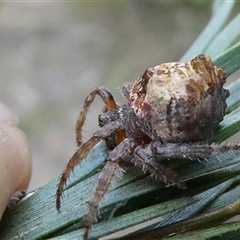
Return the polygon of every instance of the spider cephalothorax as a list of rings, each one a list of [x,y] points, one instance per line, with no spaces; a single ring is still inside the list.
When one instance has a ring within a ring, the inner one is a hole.
[[[152,176],[168,184],[175,184],[181,188],[185,188],[185,184],[177,174],[160,162],[165,159],[180,158],[198,159],[229,150],[239,149],[240,145],[210,145],[206,142],[217,130],[224,116],[226,107],[226,99],[229,95],[229,91],[223,88],[226,79],[226,75],[223,69],[213,65],[212,61],[207,55],[200,55],[190,61],[182,63],[165,63],[146,70],[142,77],[132,83],[128,83],[123,86],[122,91],[128,102],[121,106],[116,103],[111,93],[104,87],[100,87],[89,94],[80,113],[76,126],[76,137],[78,149],[69,162],[61,177],[57,190],[56,207],[60,210],[60,201],[66,180],[76,165],[80,163],[83,159],[98,142],[104,140],[111,151],[104,167],[100,174],[95,193],[89,204],[89,211],[85,220],[85,227],[84,240],[88,239],[89,231],[96,216],[99,203],[109,188],[121,164],[128,166],[133,163],[150,172]],[[82,128],[89,108],[96,95],[100,96],[105,104],[104,112],[99,115],[99,128],[87,142],[82,143]],[[131,164],[126,161],[132,156]]]

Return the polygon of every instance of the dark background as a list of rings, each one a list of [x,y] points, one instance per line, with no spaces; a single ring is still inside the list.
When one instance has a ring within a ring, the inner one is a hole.
[[[178,61],[201,32],[211,17],[211,2],[180,2],[127,2],[76,3],[46,2],[36,3],[26,2],[0,3],[0,100],[12,109],[19,115],[21,128],[26,132],[32,148],[33,158],[33,173],[30,186],[30,190],[41,186],[61,173],[69,159],[76,149],[74,134],[75,122],[87,94],[98,86],[104,85],[110,89],[118,101],[124,101],[119,92],[119,88],[124,82],[136,80],[144,71],[148,67],[154,66],[163,62]],[[102,102],[98,98],[92,106],[87,118],[87,123],[84,129],[86,139],[97,127],[97,116],[103,106]],[[235,12],[240,10],[239,4],[235,6]]]

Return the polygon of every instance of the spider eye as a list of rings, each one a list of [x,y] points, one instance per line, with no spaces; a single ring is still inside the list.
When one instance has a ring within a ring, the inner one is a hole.
[[[185,118],[186,120],[190,120],[190,116],[187,114],[186,113]]]

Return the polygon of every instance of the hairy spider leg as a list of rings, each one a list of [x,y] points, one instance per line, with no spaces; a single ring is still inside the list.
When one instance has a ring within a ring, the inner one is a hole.
[[[133,146],[134,148],[135,144],[131,139],[125,138],[120,144],[115,147],[108,157],[107,162],[100,174],[98,180],[94,195],[92,199],[89,203],[89,210],[87,215],[85,219],[85,225],[84,223],[85,229],[83,239],[86,240],[88,239],[89,232],[91,228],[93,222],[96,221],[97,217],[98,207],[100,202],[104,196],[108,191],[111,184],[115,177],[122,177],[117,173],[121,173],[120,162],[121,162],[123,157],[127,155],[128,152]],[[99,130],[98,135],[100,135],[101,134]]]
[[[176,158],[195,159],[204,158],[221,153],[229,151],[240,150],[240,144],[231,144],[225,145],[221,144],[217,144],[195,143],[187,144],[173,143],[169,143],[163,144],[158,142],[154,142],[143,148],[141,146],[137,146],[134,150],[132,154],[135,157],[130,161],[137,165],[142,167],[144,172],[148,170],[155,178],[164,182],[167,184],[176,184],[178,187],[183,189],[186,188],[185,184],[181,178],[176,173],[159,162],[154,161],[155,157],[159,161],[163,160]]]
[[[153,152],[158,160],[170,159],[175,158],[195,159],[204,158],[221,153],[227,152],[230,151],[239,150],[240,148],[240,144],[229,144],[225,145],[221,144],[217,144],[195,143],[187,144],[173,143],[169,143],[160,145],[157,142],[153,143],[151,147]]]
[[[84,225],[85,228],[84,233],[83,239],[86,240],[88,239],[89,232],[91,228],[93,222],[97,221],[97,217],[96,216],[98,211],[98,207],[100,202],[105,194],[108,190],[113,180],[116,175],[117,170],[120,168],[119,164],[116,162],[111,161],[107,161],[106,165],[105,165],[100,174],[98,180],[97,187],[95,190],[94,196],[90,202],[89,203],[89,208],[88,213],[85,218]]]
[[[75,167],[76,166],[83,160],[93,148],[95,145],[119,128],[119,124],[115,121],[116,122],[111,122],[107,124],[95,132],[95,134],[80,146],[79,147],[75,153],[69,161],[67,165],[60,178],[60,180],[57,188],[56,197],[56,207],[59,212],[61,205],[61,198],[63,190],[64,187],[69,176]]]
[[[97,95],[102,99],[105,104],[105,106],[104,111],[108,111],[112,109],[117,109],[118,107],[111,93],[110,92],[106,87],[102,86],[97,88],[88,95],[85,100],[84,103],[83,107],[78,117],[75,128],[76,134],[76,138],[77,146],[80,146],[82,143],[82,128],[84,124],[86,117],[88,111],[91,104]]]
[[[61,199],[63,191],[63,189],[66,183],[67,179],[75,167],[76,166],[82,161],[82,159],[86,157],[87,155],[97,143],[101,141],[101,138],[99,137],[92,137],[89,139],[80,146],[72,157],[69,161],[67,165],[60,178],[60,181],[59,181],[56,193],[56,207],[59,212],[61,205]]]
[[[181,178],[181,177],[172,170],[168,168],[162,164],[154,161],[155,155],[152,151],[150,147],[149,148],[150,145],[147,146],[149,147],[143,148],[140,146],[136,147],[134,151],[134,157],[131,161],[135,163],[135,165],[139,165],[142,166],[144,172],[148,170],[151,174],[154,177],[158,180],[165,182],[167,184],[175,184],[180,188],[184,189],[186,188],[185,184]]]
[[[122,95],[126,98],[128,102],[131,102],[130,96],[130,92],[132,88],[133,83],[127,82],[129,83],[125,83],[122,87],[122,90],[121,91]]]

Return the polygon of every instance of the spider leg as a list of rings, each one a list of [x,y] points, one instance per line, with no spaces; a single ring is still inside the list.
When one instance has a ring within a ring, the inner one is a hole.
[[[143,148],[139,146],[140,147],[135,148],[134,152],[134,156],[135,156],[132,160],[136,165],[140,165],[143,167],[143,171],[144,171],[148,170],[155,178],[164,182],[167,184],[175,184],[180,188],[184,189],[186,187],[185,184],[179,176],[173,171],[162,164],[156,163],[153,159],[153,155],[152,151],[149,147]]]
[[[129,102],[131,102],[130,97],[130,92],[132,88],[133,83],[127,82],[129,83],[125,83],[122,87],[122,90],[121,91],[123,95],[128,101]]]
[[[82,159],[86,157],[86,156],[97,143],[101,141],[101,138],[99,137],[91,137],[91,138],[81,145],[69,161],[67,165],[60,178],[60,180],[57,188],[56,197],[56,207],[58,211],[60,210],[61,202],[61,198],[64,186],[65,186],[67,179],[73,170],[75,166],[79,164],[82,160]]]
[[[116,130],[119,129],[120,125],[121,124],[117,121],[112,121],[114,122],[111,122],[105,125],[96,131],[93,135],[94,137],[98,137],[105,138],[107,137]]]
[[[84,235],[83,239],[86,240],[88,239],[89,232],[93,222],[96,221],[96,217],[98,209],[98,206],[103,197],[108,190],[115,176],[118,169],[120,168],[118,163],[117,162],[107,161],[106,165],[105,165],[100,174],[94,196],[90,202],[89,203],[89,210],[87,216],[86,216],[84,225],[85,227]]]
[[[94,136],[89,139],[80,146],[72,157],[69,161],[65,169],[62,174],[57,188],[56,197],[56,207],[58,211],[60,208],[60,202],[64,186],[65,186],[67,179],[73,170],[75,166],[79,164],[82,160],[82,159],[86,157],[88,153],[92,150],[93,147],[103,139],[113,132],[117,129],[119,128],[119,123],[115,121],[105,125],[101,128],[95,132]]]
[[[80,146],[82,143],[82,128],[84,124],[86,117],[88,111],[91,104],[95,98],[96,95],[100,96],[103,101],[106,105],[105,107],[105,111],[108,111],[112,109],[117,109],[117,105],[112,95],[109,90],[105,87],[101,86],[103,87],[99,87],[90,93],[86,98],[82,109],[78,117],[75,128],[76,134],[76,138],[77,146]]]
[[[163,165],[158,163],[158,164],[151,159],[156,158],[159,160],[162,160],[174,158],[182,158],[195,159],[204,158],[224,152],[229,151],[240,150],[240,144],[235,145],[233,144],[226,145],[220,144],[210,144],[212,145],[201,143],[194,143],[188,144],[170,143],[164,144],[157,142],[153,142],[153,143],[145,148],[145,149],[138,147],[135,150],[135,156],[137,156],[137,160],[135,158],[131,161],[135,161],[135,163],[139,163],[145,168],[151,172],[156,178],[161,180],[167,183],[173,184],[177,184],[177,186],[181,188],[185,188],[185,184],[178,175],[171,170],[167,168]]]
[[[122,142],[125,139],[126,135],[124,130],[119,129],[120,127],[120,122],[119,124],[116,120],[105,125],[94,133],[94,136],[99,137],[97,136],[102,136],[102,138],[105,138],[107,144],[107,140],[110,141],[114,140],[112,138],[114,136],[110,135],[115,131],[115,143],[118,144]],[[108,139],[106,138],[110,138],[111,139]],[[107,145],[108,147],[108,144]]]
[[[224,152],[238,150],[240,149],[240,145],[238,144],[231,144],[227,145],[219,144],[210,144],[212,145],[202,143],[198,143],[184,144],[174,143],[160,144],[160,145],[156,142],[155,141],[152,145],[152,150],[156,157],[160,160],[175,158],[182,158],[195,159],[204,158]]]
[[[120,162],[121,162],[123,157],[127,154],[129,149],[134,145],[134,142],[130,139],[125,138],[119,145],[117,145],[109,155],[108,160],[106,164],[102,170],[99,176],[98,181],[93,198],[92,199],[89,203],[89,210],[87,215],[85,219],[85,228],[84,235],[83,239],[86,240],[88,239],[89,231],[92,225],[92,224],[96,219],[99,204],[102,199],[107,192],[115,176],[122,177],[117,173],[121,173]]]

